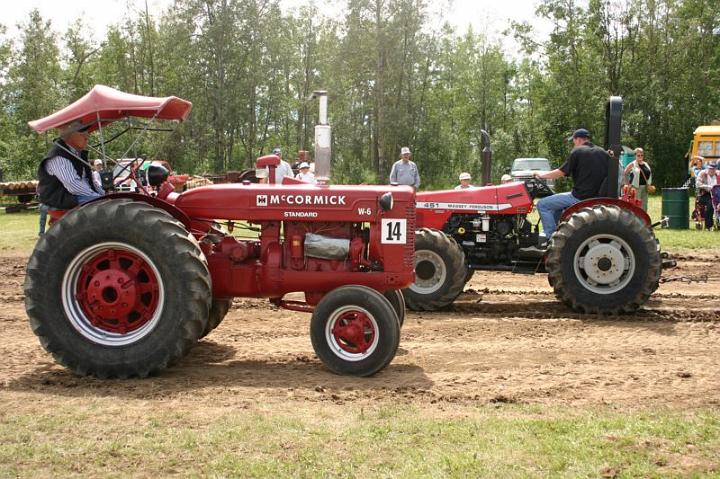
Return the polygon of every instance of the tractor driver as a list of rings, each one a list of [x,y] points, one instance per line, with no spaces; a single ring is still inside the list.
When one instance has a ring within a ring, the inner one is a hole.
[[[535,172],[534,177],[542,179],[554,179],[566,176],[571,176],[574,184],[572,191],[551,195],[540,200],[537,204],[543,227],[543,233],[540,239],[541,245],[547,242],[555,231],[562,211],[580,201],[598,196],[602,184],[608,177],[608,172],[610,156],[604,149],[593,144],[590,140],[590,134],[588,130],[581,128],[576,130],[570,138],[574,146],[564,163],[560,168],[547,172]]]
[[[104,192],[100,184],[95,181],[93,174],[87,161],[88,153],[86,149],[89,135],[86,126],[76,120],[59,128],[60,137],[41,162],[38,168],[38,191],[40,202],[53,209],[69,209],[103,195]]]

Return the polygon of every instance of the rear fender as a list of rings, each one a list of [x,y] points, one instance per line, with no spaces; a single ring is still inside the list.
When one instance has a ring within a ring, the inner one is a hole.
[[[83,204],[83,206],[90,203],[111,199],[127,198],[136,201],[141,201],[149,204],[153,206],[164,210],[184,225],[188,232],[192,231],[192,223],[190,217],[177,207],[165,201],[158,198],[143,194],[126,192],[128,193],[114,193],[99,197],[87,203]]]
[[[618,206],[619,208],[628,210],[632,212],[646,223],[650,227],[652,223],[648,214],[640,207],[621,199],[609,198],[594,198],[581,201],[566,209],[562,215],[560,221],[565,221],[573,214],[583,208],[590,207],[597,205],[607,205]]]

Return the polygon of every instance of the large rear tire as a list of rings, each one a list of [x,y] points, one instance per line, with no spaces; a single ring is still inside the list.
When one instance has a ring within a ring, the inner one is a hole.
[[[232,303],[232,299],[213,299],[210,310],[206,327],[201,336],[202,339],[219,326],[231,308]]]
[[[416,232],[415,263],[416,282],[402,291],[408,308],[414,311],[435,311],[450,305],[463,290],[469,272],[462,249],[455,240],[438,230],[422,228]]]
[[[343,286],[331,291],[322,298],[313,311],[310,328],[312,345],[316,353],[327,368],[336,373],[360,376],[370,376],[381,370],[391,362],[398,349],[400,337],[400,323],[393,307],[383,295],[372,289],[362,286]]]
[[[92,203],[69,212],[39,240],[28,264],[24,289],[26,309],[33,330],[46,350],[61,364],[78,374],[106,378],[145,377],[171,365],[188,352],[197,341],[207,324],[211,295],[210,275],[198,243],[179,222],[166,212],[145,203],[122,199]]]
[[[558,299],[574,310],[582,313],[605,314],[615,314],[633,312],[645,303],[658,285],[661,272],[661,258],[657,242],[652,231],[644,221],[629,211],[610,205],[597,205],[580,210],[559,226],[550,241],[545,265],[548,272],[548,279]]]

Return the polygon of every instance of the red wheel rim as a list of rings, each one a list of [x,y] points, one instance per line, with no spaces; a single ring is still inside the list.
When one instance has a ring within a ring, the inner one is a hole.
[[[377,334],[377,325],[364,311],[351,309],[341,312],[335,319],[331,332],[335,343],[345,352],[351,354],[364,354],[374,346]]]
[[[160,299],[161,288],[153,267],[144,258],[132,251],[114,248],[109,248],[101,251],[88,258],[80,265],[75,290],[75,299],[90,325],[102,331],[123,335],[134,332],[147,324],[155,317]]]

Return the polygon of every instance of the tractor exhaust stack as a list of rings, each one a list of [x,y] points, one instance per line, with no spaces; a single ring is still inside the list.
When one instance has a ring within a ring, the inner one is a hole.
[[[330,180],[331,166],[330,167],[331,157],[331,128],[328,123],[327,112],[327,91],[322,90],[313,92],[312,98],[319,98],[319,123],[315,127],[315,173],[318,183],[324,184],[328,184]]]

